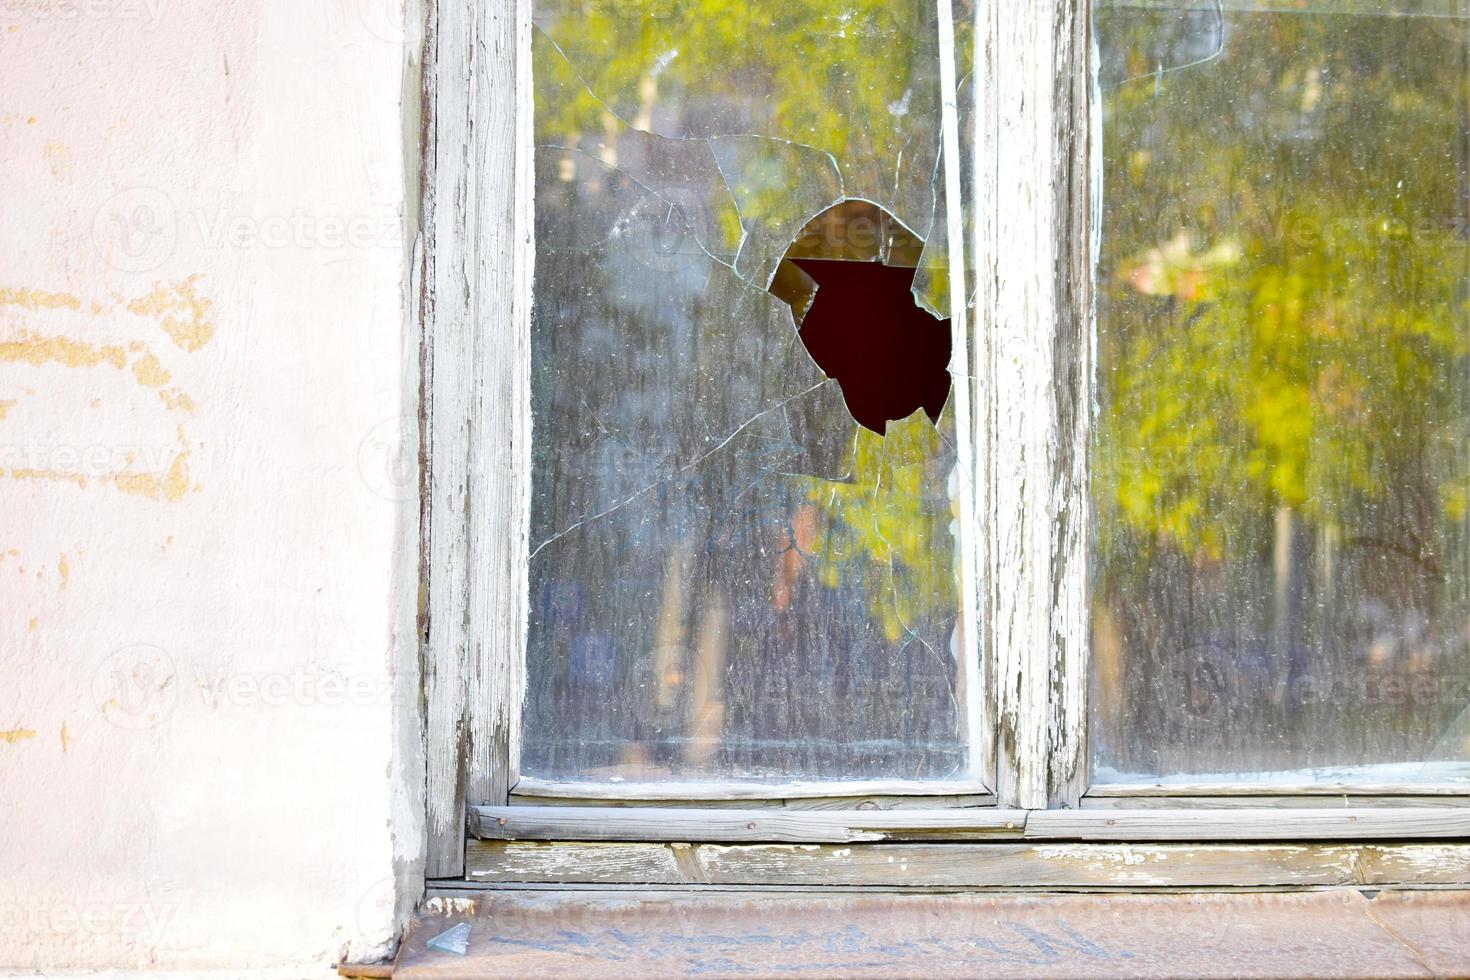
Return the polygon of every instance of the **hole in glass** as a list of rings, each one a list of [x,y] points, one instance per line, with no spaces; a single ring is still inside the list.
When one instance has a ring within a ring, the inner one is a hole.
[[[888,422],[904,420],[921,408],[936,426],[950,391],[951,336],[948,324],[917,304],[913,290],[917,261],[924,244],[883,209],[868,202],[846,200],[810,220],[788,251],[769,290],[792,307],[802,343],[820,370],[838,382],[848,411],[861,426],[885,435]]]

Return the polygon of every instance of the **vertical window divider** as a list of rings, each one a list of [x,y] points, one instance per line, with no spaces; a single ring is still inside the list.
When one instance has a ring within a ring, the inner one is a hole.
[[[1031,0],[1021,9],[982,4],[976,36],[980,116],[976,130],[977,373],[985,472],[979,523],[984,546],[985,646],[995,699],[999,805],[1035,809],[1078,805],[1085,784],[1087,664],[1087,460],[1092,318],[1091,18],[1089,0]]]

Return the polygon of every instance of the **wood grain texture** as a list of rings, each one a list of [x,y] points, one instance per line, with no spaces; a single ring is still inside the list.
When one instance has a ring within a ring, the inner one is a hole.
[[[1221,810],[1148,808],[1026,811],[999,809],[930,809],[819,811],[764,809],[517,807],[472,807],[474,832],[481,838],[503,840],[555,840],[833,843],[887,841],[966,841],[1003,839],[1105,841],[1312,841],[1470,838],[1470,807],[1237,808]]]
[[[999,701],[997,725],[1000,803],[1036,809],[1052,803],[1074,805],[1082,793],[1087,682],[1086,538],[1088,515],[1086,468],[1091,322],[1091,234],[1089,8],[1086,0],[1035,0],[1024,15],[995,4],[981,6],[977,33],[978,123],[977,209],[979,398],[988,469],[980,525],[989,529],[982,575],[986,589],[987,659]]]
[[[952,844],[913,843],[680,845],[492,842],[474,841],[467,847],[468,879],[481,883],[666,884],[811,888],[816,882],[835,887],[974,889],[1019,887],[1085,889],[1289,887],[1383,887],[1397,885],[1446,885],[1470,883],[1470,845],[1459,843],[1427,844],[1180,844],[1018,843]]]
[[[960,796],[988,796],[982,783],[974,781],[923,782],[889,779],[754,784],[750,783],[690,782],[685,783],[672,781],[599,783],[587,781],[559,782],[522,777],[511,790],[515,796],[591,801],[604,800],[700,800],[712,802],[768,800],[831,799],[866,797],[910,798],[917,801],[934,798]]]
[[[992,839],[1022,836],[1027,814],[1023,811],[987,809],[930,809],[819,811],[810,810],[669,808],[665,809],[558,807],[473,807],[472,829],[481,839],[508,840],[559,840],[749,842],[836,842],[933,839],[960,840]]]
[[[467,0],[440,0],[431,9],[425,64],[425,167],[422,233],[426,258],[423,287],[424,467],[424,639],[429,877],[455,876],[462,868],[466,802],[503,802],[514,779],[526,600],[525,548],[529,493],[529,335],[532,262],[531,229],[530,43],[529,0],[483,4]]]
[[[465,876],[470,881],[573,883],[679,884],[694,880],[687,870],[681,870],[672,846],[661,844],[619,844],[573,843],[544,844],[470,841],[467,846]]]
[[[1175,809],[1191,809],[1224,811],[1244,809],[1269,808],[1280,810],[1363,807],[1372,808],[1470,807],[1470,796],[1403,795],[1270,795],[1206,796],[1111,796],[1089,794],[1082,799],[1082,808],[1092,810]]]
[[[879,810],[992,807],[997,803],[993,794],[980,794],[917,796],[865,794],[855,795],[769,798],[761,797],[743,797],[737,800],[712,798],[708,799],[656,797],[631,799],[620,797],[605,798],[569,796],[547,796],[521,793],[519,786],[511,792],[510,805],[515,806],[624,807],[629,808],[699,808],[710,809],[729,808],[734,802],[744,809],[839,810]]]
[[[1178,784],[1153,783],[1101,784],[1089,787],[1086,795],[1089,799],[1147,797],[1233,797],[1244,798],[1265,796],[1276,797],[1347,797],[1369,796],[1392,797],[1456,796],[1470,801],[1470,787],[1463,782],[1446,784],[1369,782],[1352,783],[1336,782],[1234,782]]]
[[[1424,838],[1470,838],[1470,809],[1461,807],[1288,809],[1261,807],[1218,811],[1196,809],[1074,810],[1037,811],[1029,815],[1026,826],[1026,839],[1143,841],[1411,839]]]

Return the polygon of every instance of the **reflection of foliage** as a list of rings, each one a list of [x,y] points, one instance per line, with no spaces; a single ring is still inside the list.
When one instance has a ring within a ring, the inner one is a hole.
[[[732,3],[727,0],[671,0],[648,5],[617,1],[553,0],[539,4],[537,24],[566,56],[566,61],[538,56],[536,70],[568,74],[552,91],[538,80],[537,140],[543,143],[574,143],[615,130],[621,121],[662,136],[700,139],[721,136],[760,136],[813,148],[811,174],[797,171],[775,146],[768,159],[754,161],[740,182],[752,197],[741,202],[750,218],[789,217],[796,183],[815,180],[815,162],[837,161],[849,196],[903,196],[907,206],[891,207],[908,221],[927,220],[939,134],[939,98],[935,6],[927,0],[786,0],[770,3]],[[969,29],[965,3],[956,4],[957,50],[968,51]]]
[[[828,518],[823,535],[815,546],[821,581],[830,588],[838,588],[846,579],[876,574],[869,568],[886,566],[889,588],[874,589],[872,615],[890,642],[898,642],[912,625],[940,623],[958,607],[950,511],[945,505],[945,484],[949,469],[941,437],[921,411],[905,420],[889,424],[886,437],[858,427],[852,483],[813,481],[808,497],[825,511]]]
[[[1367,523],[1377,501],[1419,493],[1439,498],[1450,517],[1464,517],[1462,381],[1467,348],[1464,296],[1467,254],[1457,172],[1465,81],[1457,48],[1414,21],[1373,18],[1373,26],[1329,16],[1232,17],[1227,55],[1212,66],[1130,82],[1107,96],[1104,182],[1110,201],[1102,252],[1100,363],[1108,399],[1099,423],[1094,492],[1101,514],[1102,553],[1129,560],[1106,539],[1123,529],[1203,558],[1218,558],[1277,505],[1318,523]],[[1159,19],[1134,13],[1104,22],[1099,31],[1115,48],[1144,50],[1165,28]]]
[[[792,232],[831,201],[825,193],[872,198],[922,235],[928,231],[940,131],[937,31],[933,0],[785,0],[734,4],[726,0],[541,0],[536,16],[536,139],[539,144],[579,148],[617,167],[620,138],[630,126],[659,136],[694,140],[740,136],[767,137],[725,150],[725,177],[742,213],[737,216],[713,200],[690,202],[671,195],[674,205],[715,206],[726,250],[740,242],[739,220]],[[821,533],[814,546],[822,582],[830,588],[868,582],[872,618],[895,643],[910,629],[944,621],[957,609],[948,495],[949,455],[931,424],[921,415],[889,425],[886,438],[856,427],[855,483],[811,481],[810,501],[821,513]],[[960,0],[953,5],[961,76],[973,41],[971,4]],[[941,255],[919,280],[934,308],[948,308],[947,283]],[[659,175],[676,184],[688,174],[639,174],[660,192]],[[799,526],[791,532],[798,550],[805,546]],[[775,604],[790,601],[781,584]]]
[[[872,116],[905,97],[911,73],[909,41],[924,26],[921,13],[933,5],[882,0],[788,0],[782,3],[730,3],[726,0],[684,0],[661,4],[655,14],[631,16],[626,4],[570,1],[548,4],[538,18],[583,77],[587,87],[574,102],[543,118],[548,129],[570,133],[602,110],[590,95],[593,91],[626,121],[651,112],[651,106],[689,101],[714,118],[706,132],[665,132],[655,119],[650,130],[665,135],[731,135],[721,128],[720,101],[756,102],[769,108],[763,127],[745,132],[808,144],[848,159],[853,140],[867,140],[868,158],[896,160],[901,144],[885,145],[898,135],[891,127],[871,126]],[[571,17],[554,13],[563,6]]]

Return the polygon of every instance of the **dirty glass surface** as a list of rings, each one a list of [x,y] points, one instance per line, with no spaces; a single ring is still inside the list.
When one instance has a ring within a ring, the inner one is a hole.
[[[530,614],[521,774],[555,781],[696,783],[970,779],[978,715],[974,626],[962,612],[960,498],[971,484],[956,451],[958,385],[933,420],[923,410],[867,428],[856,422],[837,379],[823,374],[797,331],[820,288],[794,259],[879,263],[907,271],[890,278],[927,312],[915,330],[949,333],[948,237],[941,177],[940,57],[935,4],[870,0],[789,0],[735,4],[710,0],[547,0],[535,12],[536,229]],[[961,53],[970,51],[966,5],[956,4]]]
[[[1470,336],[1470,210],[1469,10],[1454,3],[1325,2],[1103,3],[1097,8],[1103,169],[1092,497],[1094,507],[1092,740],[1094,781],[1307,781],[1370,784],[1463,781],[1470,777]]]

